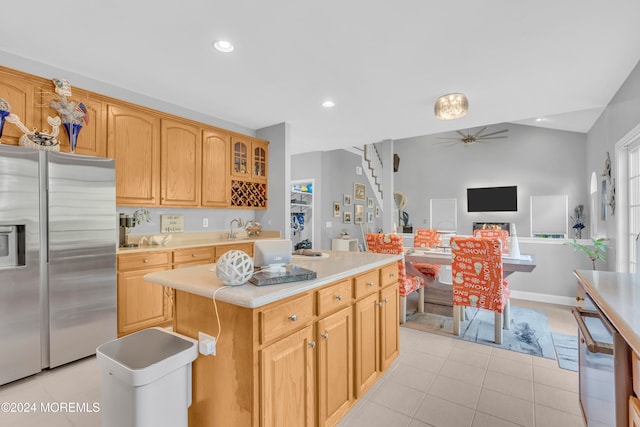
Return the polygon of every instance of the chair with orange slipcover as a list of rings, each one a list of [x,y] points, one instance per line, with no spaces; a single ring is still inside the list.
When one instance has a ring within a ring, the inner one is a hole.
[[[429,249],[441,243],[441,240],[440,236],[435,229],[431,229],[417,228],[414,233],[414,248],[420,248]],[[412,263],[416,269],[430,279],[435,280],[437,279],[440,273],[440,265],[421,262]]]
[[[405,323],[406,319],[406,296],[413,291],[418,291],[419,298],[418,305],[418,311],[423,313],[424,307],[424,280],[418,271],[410,272],[413,274],[407,274],[407,265],[404,260],[404,257],[398,261],[398,268],[399,272],[398,276],[400,301],[399,316],[400,323]],[[396,234],[381,234],[367,233],[366,240],[368,251],[377,253],[396,254],[404,255],[402,235]],[[408,269],[412,269],[411,263]]]
[[[451,238],[453,289],[453,323],[454,335],[460,335],[460,324],[464,307],[469,306],[494,311],[495,344],[502,344],[502,330],[504,325],[503,318],[509,303],[509,292],[503,281],[502,240],[495,238],[481,238],[457,236]]]
[[[474,237],[485,238],[498,238],[502,243],[502,254],[506,256],[509,252],[509,231],[502,229],[476,229],[473,233]],[[509,330],[510,322],[510,307],[508,304],[505,308],[504,316],[503,317],[505,321],[504,329]],[[508,283],[509,285],[508,279],[505,277],[503,280],[506,292],[509,292]]]

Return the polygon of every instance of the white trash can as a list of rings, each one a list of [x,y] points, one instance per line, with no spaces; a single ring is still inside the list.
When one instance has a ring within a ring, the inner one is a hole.
[[[188,427],[188,408],[191,404],[192,388],[191,365],[198,355],[198,341],[160,328],[149,328],[100,345],[96,350],[97,360],[102,372],[102,399],[101,410],[103,427]]]

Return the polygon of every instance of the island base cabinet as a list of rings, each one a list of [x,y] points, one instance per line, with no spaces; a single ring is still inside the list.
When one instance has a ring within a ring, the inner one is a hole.
[[[268,346],[261,351],[260,363],[261,377],[260,385],[261,393],[261,427],[311,427],[315,426],[314,407],[315,396],[314,367],[314,344],[311,325],[304,329]]]
[[[353,342],[352,307],[349,306],[317,322],[318,372],[318,408],[319,426],[323,427],[336,425],[341,418],[347,413],[353,403]]]
[[[382,289],[380,292],[380,309],[381,320],[380,318],[381,331],[380,335],[381,339],[381,349],[380,370],[384,371],[389,368],[394,359],[399,355],[399,329],[398,325],[399,313],[399,288],[397,284]]]
[[[357,398],[361,397],[375,382],[378,378],[379,374],[380,347],[379,330],[379,315],[380,309],[377,292],[355,303],[355,377],[355,393]]]

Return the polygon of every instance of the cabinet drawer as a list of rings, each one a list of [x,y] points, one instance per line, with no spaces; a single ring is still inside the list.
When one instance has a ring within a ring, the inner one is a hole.
[[[351,304],[351,293],[352,295],[351,279],[348,279],[323,288],[316,292],[317,296],[318,315],[321,316]]]
[[[631,351],[632,355],[632,366],[633,388],[634,392],[636,396],[640,396],[640,359],[638,355],[633,351]]]
[[[173,251],[173,264],[186,263],[193,263],[197,262],[202,263],[213,263],[214,253],[213,247],[197,247],[199,248],[194,248],[178,250]]]
[[[398,280],[398,266],[396,262],[386,265],[381,268],[380,279],[382,287],[392,284]]]
[[[145,252],[141,253],[122,255],[118,255],[118,271],[124,271],[142,269],[165,265],[170,262],[169,252]]]
[[[313,294],[309,293],[299,297],[266,309],[260,313],[260,339],[261,343],[265,343],[295,330],[310,322],[313,318]]]
[[[251,257],[253,257],[253,243],[249,242],[245,243],[239,243],[220,245],[215,247],[215,262],[226,252],[232,250],[240,250],[245,252]]]
[[[354,293],[356,300],[371,293],[378,291],[380,282],[379,270],[374,270],[363,274],[356,277],[354,281]]]

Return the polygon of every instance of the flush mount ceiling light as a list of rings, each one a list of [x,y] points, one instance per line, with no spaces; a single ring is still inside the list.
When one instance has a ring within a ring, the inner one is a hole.
[[[466,115],[468,110],[468,101],[465,95],[460,93],[452,93],[441,96],[436,100],[434,108],[435,116],[441,120],[450,120],[460,118]]]
[[[325,108],[331,108],[335,106],[335,103],[333,101],[327,100],[322,103],[322,106]]]
[[[225,40],[219,40],[215,42],[214,41],[213,45],[215,49],[219,51],[224,53],[228,53],[233,52],[234,48],[233,44]]]

